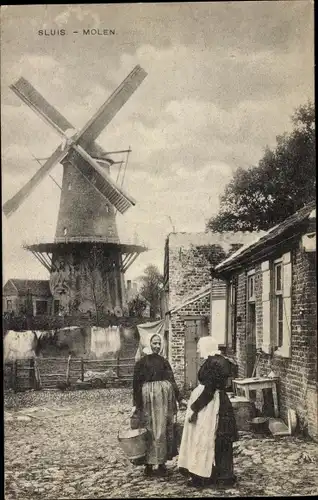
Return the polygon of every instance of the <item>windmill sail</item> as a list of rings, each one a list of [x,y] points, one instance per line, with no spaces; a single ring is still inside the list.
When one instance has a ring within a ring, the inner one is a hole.
[[[73,128],[72,124],[43,97],[27,80],[22,77],[15,83],[10,86],[10,87],[15,93],[24,102],[40,116],[43,120],[51,125],[57,132],[61,133]]]
[[[67,156],[71,149],[76,151],[85,161],[86,169],[82,168],[83,175],[94,178],[94,186],[122,213],[135,203],[134,199],[124,192],[103,170],[85,149],[89,151],[96,146],[95,140],[138,87],[146,76],[146,72],[138,65],[133,70],[92,118],[70,143],[65,133],[74,126],[43,98],[39,92],[23,77],[10,87],[19,97],[45,121],[53,127],[66,141],[63,145],[58,148],[30,180],[13,198],[6,202],[3,208],[5,215],[9,216],[15,211],[53,167]]]
[[[26,184],[9,200],[4,204],[3,209],[6,216],[8,216],[18,209],[21,204],[31,193],[35,188],[54,166],[61,161],[68,154],[68,150],[63,151],[60,145],[51,156],[44,164]]]
[[[127,101],[139,86],[147,75],[147,74],[138,64],[127,77],[92,118],[82,130],[82,137],[79,143],[83,148],[95,140]]]
[[[71,162],[75,167],[79,169],[86,179],[99,191],[102,196],[116,207],[119,212],[123,214],[131,205],[135,205],[135,200],[116,184],[106,172],[91,156],[87,154],[81,146],[75,145],[73,147],[77,154],[72,153],[68,158],[72,157]]]

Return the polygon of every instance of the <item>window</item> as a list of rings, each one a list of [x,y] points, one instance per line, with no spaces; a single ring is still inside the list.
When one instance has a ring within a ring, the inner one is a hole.
[[[255,275],[253,270],[253,274],[248,275],[247,281],[248,291],[247,289],[248,302],[255,302]]]
[[[267,261],[263,262],[261,266],[262,270],[262,314],[263,318],[262,333],[262,350],[267,353],[273,353],[278,356],[287,357],[291,357],[291,299],[292,271],[291,252],[287,252],[280,258],[271,262]]]
[[[236,282],[234,278],[229,285],[228,292],[228,308],[227,331],[227,345],[234,353],[236,349],[236,295],[237,297]]]
[[[43,315],[47,314],[48,307],[48,303],[47,300],[36,300],[36,315]]]
[[[281,261],[274,263],[273,272],[274,277],[273,284],[274,291],[273,298],[273,330],[275,342],[275,347],[281,347],[283,344],[283,287],[283,266]]]
[[[59,313],[60,307],[60,301],[58,299],[54,299],[53,306],[53,314],[56,315]]]
[[[64,228],[63,233],[65,237],[67,234],[67,228]]]
[[[251,377],[253,374],[253,370],[255,365],[256,357],[256,305],[255,282],[255,269],[248,271],[247,276],[247,309],[246,313],[247,315],[246,320],[246,349],[247,371],[247,377]]]
[[[11,299],[7,299],[7,311],[10,311],[11,313],[12,309],[12,301]]]

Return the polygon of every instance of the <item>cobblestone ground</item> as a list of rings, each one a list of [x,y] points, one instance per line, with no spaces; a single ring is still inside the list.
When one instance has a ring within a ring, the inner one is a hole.
[[[5,395],[5,500],[43,500],[100,498],[185,497],[275,496],[314,495],[318,494],[317,468],[318,458],[317,444],[294,437],[257,439],[249,434],[243,435],[241,440],[235,445],[235,469],[238,479],[236,487],[222,491],[209,488],[200,491],[187,487],[184,478],[178,473],[176,460],[168,463],[168,474],[166,478],[144,478],[142,467],[134,467],[125,457],[117,443],[118,429],[126,427],[131,407],[131,391],[127,389],[103,389],[87,391],[64,392],[35,392]]]

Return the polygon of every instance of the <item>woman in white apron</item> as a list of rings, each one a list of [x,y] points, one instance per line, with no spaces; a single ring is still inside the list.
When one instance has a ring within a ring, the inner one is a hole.
[[[231,363],[218,350],[218,346],[212,337],[208,336],[200,339],[198,345],[201,358],[205,359],[198,373],[199,384],[192,392],[188,404],[179,455],[178,464],[181,473],[190,477],[188,485],[201,487],[210,484],[214,484],[220,487],[225,487],[233,485],[236,479],[233,470],[233,442],[237,440],[238,436],[233,409],[225,390],[228,378],[231,371]]]

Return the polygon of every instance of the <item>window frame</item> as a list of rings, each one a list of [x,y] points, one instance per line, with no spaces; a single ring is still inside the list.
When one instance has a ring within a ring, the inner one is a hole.
[[[283,293],[284,287],[284,271],[283,258],[281,257],[272,261],[272,292],[271,296],[272,322],[272,332],[273,346],[275,351],[279,350],[284,344],[284,297]],[[280,288],[277,288],[277,269],[280,268]],[[282,309],[282,316],[283,317],[279,318],[280,311],[279,310],[280,306]]]
[[[59,315],[60,309],[60,301],[59,299],[53,298],[53,315]],[[57,309],[56,307],[56,303],[58,303],[57,305]]]
[[[35,316],[40,316],[48,314],[48,300],[46,299],[36,299],[35,302]],[[37,307],[37,303],[46,303],[46,310],[43,315],[43,312],[42,314],[38,313]]]
[[[247,302],[250,303],[254,303],[256,302],[255,289],[255,278],[256,272],[255,274],[255,269],[254,269],[247,272]],[[252,294],[250,294],[251,289],[250,284],[252,284]]]
[[[236,322],[237,300],[237,278],[233,277],[231,281],[229,282],[228,295],[227,323],[227,337],[226,341],[227,343],[227,347],[231,350],[232,354],[236,352],[236,339],[237,341],[236,330],[237,327]]]

